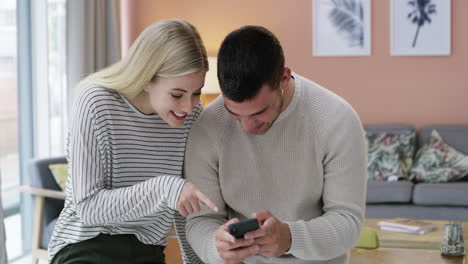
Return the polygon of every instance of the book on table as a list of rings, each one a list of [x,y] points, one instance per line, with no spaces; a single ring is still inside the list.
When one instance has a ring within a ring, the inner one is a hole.
[[[400,218],[396,218],[398,219],[394,219],[379,221],[377,225],[379,226],[381,230],[388,231],[401,232],[405,233],[418,234],[422,235],[428,232],[435,230],[437,227],[435,224],[425,221],[410,219]]]

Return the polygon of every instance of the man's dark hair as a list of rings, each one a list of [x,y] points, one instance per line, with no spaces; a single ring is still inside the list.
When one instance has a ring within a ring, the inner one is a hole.
[[[272,32],[263,27],[257,26],[245,26],[230,33],[224,40],[221,45],[218,55],[218,77],[221,89],[225,97],[236,102],[241,102],[251,99],[256,96],[264,84],[269,84],[274,90],[279,87],[280,80],[284,70],[284,56],[282,48],[279,41]]]

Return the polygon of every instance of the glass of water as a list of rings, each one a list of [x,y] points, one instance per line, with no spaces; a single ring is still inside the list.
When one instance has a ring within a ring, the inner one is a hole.
[[[464,245],[463,228],[460,222],[452,222],[452,223],[444,225],[442,234],[443,234],[441,245],[441,254],[449,256],[460,256],[464,255]]]

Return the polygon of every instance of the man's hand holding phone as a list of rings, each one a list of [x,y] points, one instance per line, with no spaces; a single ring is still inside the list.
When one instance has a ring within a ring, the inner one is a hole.
[[[240,224],[235,224],[241,222],[236,218],[229,221],[220,227],[217,231],[215,236],[216,240],[216,247],[219,255],[222,259],[224,263],[228,264],[232,264],[241,262],[248,258],[255,256],[259,252],[260,248],[258,245],[255,245],[255,240],[253,239],[237,238],[231,234],[228,227],[232,224],[231,229],[234,235],[239,236],[243,230],[247,230],[255,226],[253,221],[249,222],[245,222]]]
[[[255,245],[260,246],[259,254],[268,257],[278,257],[282,255],[290,249],[292,241],[291,237],[291,233],[288,225],[284,223],[279,220],[268,211],[262,211],[252,214],[252,216],[260,221],[261,227],[254,231],[249,232],[244,235],[244,238],[248,240],[255,239]]]

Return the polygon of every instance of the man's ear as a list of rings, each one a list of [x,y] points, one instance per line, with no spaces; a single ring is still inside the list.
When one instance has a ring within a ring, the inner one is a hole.
[[[287,67],[285,67],[283,73],[281,77],[280,84],[281,82],[281,86],[285,86],[286,84],[286,87],[289,83],[290,78],[291,80],[291,69]]]

